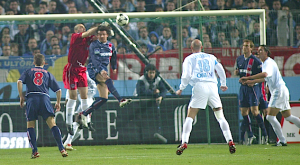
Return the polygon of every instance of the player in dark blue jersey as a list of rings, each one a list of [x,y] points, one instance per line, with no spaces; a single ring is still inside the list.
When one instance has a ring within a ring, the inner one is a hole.
[[[79,114],[79,118],[81,118],[82,124],[87,127],[87,120],[86,116],[101,106],[107,101],[108,97],[108,91],[119,101],[120,107],[123,107],[131,102],[131,99],[123,99],[119,94],[113,84],[112,79],[108,75],[108,69],[107,67],[110,62],[114,73],[116,73],[117,64],[116,61],[117,61],[116,50],[113,44],[107,40],[107,39],[111,32],[109,26],[99,26],[97,33],[97,40],[93,41],[90,45],[89,50],[89,63],[87,67],[90,78],[96,82],[98,91],[100,95],[99,99],[93,102],[93,103],[90,107]]]
[[[239,102],[241,113],[243,117],[243,121],[241,125],[241,140],[243,144],[245,141],[244,137],[246,130],[248,133],[248,140],[247,145],[251,145],[254,138],[253,133],[251,127],[251,121],[248,114],[250,109],[257,122],[257,123],[262,130],[263,140],[264,145],[268,139],[268,138],[264,124],[263,120],[259,112],[258,107],[262,94],[261,89],[262,89],[260,82],[252,87],[245,85],[241,85],[239,93]],[[235,75],[239,75],[241,77],[254,75],[262,72],[261,68],[262,64],[260,60],[252,54],[252,50],[254,46],[253,42],[249,40],[244,40],[243,45],[243,55],[239,56],[236,60],[237,67],[236,65]]]
[[[34,63],[35,67],[26,70],[22,74],[17,83],[18,90],[20,98],[20,107],[23,108],[24,106],[25,99],[22,94],[23,88],[23,84],[26,84],[26,108],[27,128],[27,132],[29,141],[32,148],[32,153],[31,157],[35,158],[39,157],[36,141],[36,134],[34,129],[36,120],[38,120],[38,116],[42,116],[51,130],[62,156],[64,157],[68,156],[68,154],[63,146],[62,141],[61,134],[60,130],[56,124],[54,119],[55,113],[50,101],[49,88],[56,93],[57,100],[54,108],[59,112],[60,108],[61,90],[53,75],[49,72],[43,68],[45,62],[45,58],[43,54],[38,54],[34,56]]]

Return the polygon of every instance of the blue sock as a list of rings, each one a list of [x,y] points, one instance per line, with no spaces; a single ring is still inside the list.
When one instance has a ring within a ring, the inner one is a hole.
[[[241,124],[241,134],[240,134],[242,142],[243,141],[245,141],[245,138],[246,126],[245,120],[243,120]]]
[[[259,114],[255,117],[257,122],[257,123],[261,129],[262,131],[262,136],[267,136],[267,134],[265,126],[262,118],[260,114]]]
[[[107,102],[107,99],[106,98],[102,98],[100,97],[99,99],[95,100],[91,106],[87,109],[82,112],[82,114],[86,116],[91,113],[95,110],[102,106],[103,104]]]
[[[30,144],[32,149],[32,153],[37,152],[36,136],[36,134],[34,128],[27,128],[27,133],[29,141]]]
[[[57,126],[53,126],[51,129],[53,135],[56,141],[57,145],[59,149],[59,151],[63,150],[64,148],[62,143],[62,139],[60,130]]]
[[[245,115],[247,116],[243,116],[243,118],[245,121],[245,127],[248,133],[248,137],[251,138],[249,137],[253,137],[253,134],[251,126],[251,121],[249,117],[249,115]]]
[[[109,79],[105,81],[106,86],[107,84],[108,89],[113,96],[114,94],[114,96],[119,102],[123,99],[121,97],[114,86],[113,83],[112,79]]]

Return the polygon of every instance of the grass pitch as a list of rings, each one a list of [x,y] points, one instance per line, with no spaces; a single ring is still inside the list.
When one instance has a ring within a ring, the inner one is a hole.
[[[247,146],[237,145],[237,150],[235,154],[230,154],[228,146],[225,144],[213,144],[209,145],[205,144],[189,144],[187,149],[179,156],[175,153],[177,145],[166,144],[168,145],[118,145],[96,146],[74,146],[75,150],[68,152],[69,156],[65,158],[62,157],[57,147],[39,147],[40,158],[30,159],[31,153],[31,149],[16,149],[0,150],[0,165],[28,165],[37,164],[42,165],[47,164],[53,164],[88,165],[101,164],[144,165],[148,164],[157,165],[184,165],[189,164],[202,165],[242,164],[246,165],[251,164],[256,165],[260,164],[264,165],[268,164],[277,165],[300,165],[300,144],[290,144],[286,147],[274,147],[270,145],[257,145]]]

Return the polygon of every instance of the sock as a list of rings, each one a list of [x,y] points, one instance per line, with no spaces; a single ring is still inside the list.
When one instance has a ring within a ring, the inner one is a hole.
[[[248,133],[248,138],[254,137],[253,136],[253,134],[251,126],[251,121],[249,117],[249,115],[245,115],[247,116],[243,116],[243,118],[245,122],[245,129]]]
[[[264,123],[267,133],[267,134],[270,139],[270,136],[271,126],[269,122],[266,118],[266,117],[265,115]]]
[[[88,107],[89,109],[88,100],[89,99],[81,99],[81,105],[80,105],[82,110],[86,110]]]
[[[191,117],[187,117],[183,125],[182,138],[182,144],[184,143],[188,143],[191,130],[192,130],[192,125],[193,119]]]
[[[246,121],[244,119],[241,124],[241,135],[240,133],[241,137],[241,140],[244,141],[245,141],[245,137],[246,127],[247,129],[246,125]]]
[[[65,142],[64,141],[64,145],[69,144],[71,144],[76,132],[77,132],[79,124],[76,122],[71,123],[73,124],[73,127],[74,135],[72,135],[68,134],[68,136]]]
[[[286,120],[293,123],[299,128],[300,128],[300,119],[293,115],[288,116],[290,117],[285,118]]]
[[[73,122],[73,117],[75,109],[76,104],[76,100],[70,99],[69,99],[66,105],[66,124],[71,125]]]
[[[57,145],[59,149],[59,151],[63,150],[64,148],[62,142],[61,133],[58,127],[57,126],[53,126],[51,129],[53,135],[56,141]]]
[[[214,114],[216,118],[219,123],[221,129],[223,133],[224,138],[225,138],[227,143],[231,140],[233,140],[229,125],[227,121],[224,116],[222,108],[221,110],[215,111]]]
[[[267,136],[267,134],[265,126],[262,118],[260,114],[258,114],[255,118],[257,122],[257,123],[261,129],[262,131],[262,136]]]
[[[107,99],[106,98],[102,98],[100,97],[99,99],[95,100],[91,106],[87,109],[82,112],[82,114],[86,116],[91,113],[95,110],[102,106],[103,104],[107,102]]]
[[[32,149],[32,153],[37,152],[36,136],[36,134],[34,128],[27,128],[27,134],[29,141],[30,144]]]
[[[284,136],[282,132],[282,130],[280,124],[276,118],[275,116],[267,115],[266,118],[270,123],[272,126],[275,133],[280,141],[281,142],[286,143],[285,137]]]
[[[108,89],[113,96],[114,94],[114,96],[119,102],[123,99],[121,97],[114,86],[113,83],[112,79],[107,79],[109,80],[106,80],[105,84],[107,85]]]

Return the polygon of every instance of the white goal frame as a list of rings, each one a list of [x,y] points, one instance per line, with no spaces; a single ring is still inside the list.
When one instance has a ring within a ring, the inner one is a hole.
[[[222,10],[200,11],[183,11],[161,12],[137,12],[125,13],[131,18],[146,18],[169,17],[181,17],[202,16],[227,16],[250,15],[259,15],[260,29],[260,44],[265,46],[266,42],[266,38],[265,11],[264,9],[252,9],[248,10]],[[115,19],[118,13],[86,13],[82,14],[56,14],[34,15],[0,15],[0,21],[23,21],[44,20],[63,20],[86,19],[109,19],[107,18]]]

